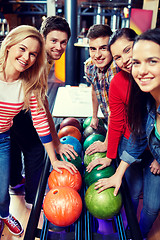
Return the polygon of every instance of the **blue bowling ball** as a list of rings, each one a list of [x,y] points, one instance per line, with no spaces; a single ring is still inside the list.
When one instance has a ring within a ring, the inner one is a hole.
[[[62,144],[69,144],[73,146],[75,151],[81,156],[82,150],[82,146],[78,139],[72,136],[65,136],[61,138],[60,141]]]

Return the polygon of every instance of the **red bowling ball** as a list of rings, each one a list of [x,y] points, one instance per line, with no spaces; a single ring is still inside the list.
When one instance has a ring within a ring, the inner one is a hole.
[[[82,128],[81,129],[81,124],[80,123],[77,119],[72,117],[67,117],[69,118],[66,118],[62,121],[60,125],[60,129],[61,129],[66,126],[73,126],[79,129],[80,132]]]

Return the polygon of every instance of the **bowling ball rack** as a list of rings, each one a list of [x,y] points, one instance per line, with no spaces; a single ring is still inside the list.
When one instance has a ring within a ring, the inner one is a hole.
[[[84,198],[86,190],[86,185],[85,187],[84,179],[80,193],[82,200],[83,204],[83,208],[82,213],[78,220],[73,224],[61,230],[55,228],[51,224],[47,219],[43,213],[43,224],[42,229],[38,228],[38,224],[42,208],[43,199],[45,194],[48,179],[50,172],[51,165],[50,163],[50,159],[47,157],[44,168],[42,172],[34,203],[31,211],[27,226],[24,237],[24,240],[35,240],[35,238],[39,238],[41,240],[127,240],[125,229],[122,216],[121,211],[111,220],[113,224],[112,224],[114,229],[114,233],[108,234],[103,234],[98,232],[98,220],[89,213],[85,206]],[[137,218],[134,212],[133,207],[125,177],[122,182],[121,189],[122,199],[128,226],[129,226],[132,239],[135,240],[143,240],[141,233],[137,219]],[[119,163],[119,159],[116,159],[116,165],[120,164]],[[82,158],[83,160],[84,154],[82,150]],[[82,168],[82,174],[84,170],[84,165]]]

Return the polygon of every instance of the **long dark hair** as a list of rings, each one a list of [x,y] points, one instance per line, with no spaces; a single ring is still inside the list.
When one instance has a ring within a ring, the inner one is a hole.
[[[143,92],[139,87],[132,77],[131,82],[131,86],[129,99],[128,106],[128,121],[130,129],[135,135],[138,135],[142,133],[143,129],[143,125],[145,117],[147,113],[147,108],[146,108],[148,100],[149,101],[153,104],[155,104],[155,100],[154,99],[150,93]],[[151,41],[157,43],[159,46],[160,44],[160,29],[156,28],[156,29],[149,30],[136,37],[134,44],[135,45],[138,41],[143,40]]]
[[[134,133],[136,135],[141,135],[143,131],[145,117],[147,112],[147,107],[146,109],[148,99],[152,100],[153,102],[153,98],[150,93],[148,93],[141,91],[141,90],[131,75],[130,77],[131,85],[129,98],[127,112],[127,118],[129,126],[130,131]]]
[[[108,49],[112,55],[111,48],[111,46],[119,39],[123,37],[124,38],[128,40],[129,41],[130,41],[134,42],[135,38],[136,38],[137,34],[133,29],[129,28],[121,28],[123,29],[119,29],[114,32],[111,36],[108,43]],[[127,100],[128,100],[130,92],[130,85],[129,83],[126,96],[125,104],[126,110],[125,108],[126,112],[125,110],[126,117],[127,119],[128,107]],[[129,79],[127,80],[131,81],[132,79],[132,78],[131,74],[128,75]],[[126,74],[128,74],[127,72]]]
[[[111,36],[108,43],[108,49],[111,53],[110,49],[113,44],[120,38],[123,37],[127,39],[129,40],[127,41],[134,41],[137,35],[135,31],[133,29],[129,28],[121,28],[123,29],[119,29],[114,32]]]

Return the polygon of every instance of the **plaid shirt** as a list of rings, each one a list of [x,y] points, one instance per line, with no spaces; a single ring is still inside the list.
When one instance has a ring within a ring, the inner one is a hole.
[[[85,69],[84,69],[86,80],[91,84],[93,84],[94,88],[97,98],[99,104],[102,112],[106,120],[108,119],[108,96],[109,86],[112,79],[120,70],[119,69],[114,61],[111,64],[108,68],[104,68],[103,71],[102,71],[94,65],[93,64],[91,60],[91,58],[90,58],[86,60],[84,64],[85,64]]]

